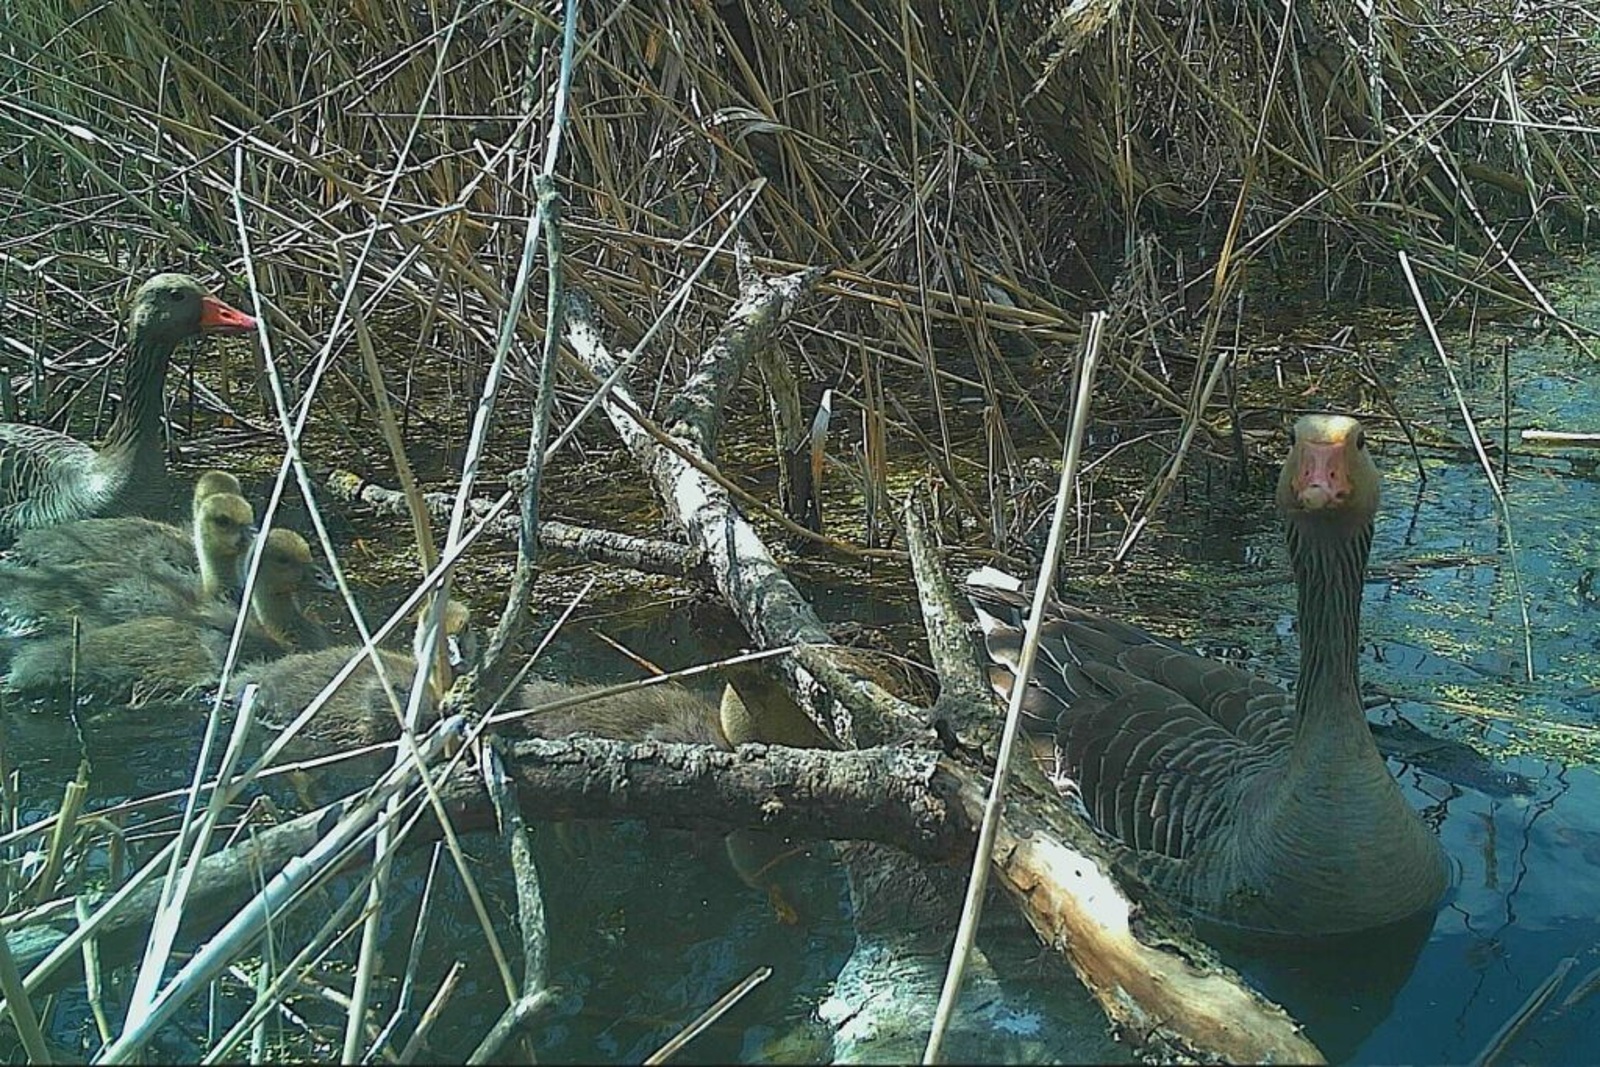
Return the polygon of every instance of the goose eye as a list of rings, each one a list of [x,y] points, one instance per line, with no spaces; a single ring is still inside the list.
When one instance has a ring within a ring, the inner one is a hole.
[[[1291,448],[1294,447],[1297,442],[1296,435],[1296,430],[1294,426],[1291,426],[1288,431],[1288,442]]]
[[[185,293],[179,289],[168,290],[168,300],[172,303],[180,303],[184,301],[185,297]]]
[[[1366,450],[1366,443],[1364,429],[1357,431],[1354,444],[1358,450]]]

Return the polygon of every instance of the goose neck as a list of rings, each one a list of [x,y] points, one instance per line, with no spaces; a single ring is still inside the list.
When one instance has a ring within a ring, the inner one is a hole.
[[[202,597],[215,598],[236,587],[238,583],[238,559],[234,557],[223,558],[215,552],[207,551],[207,546],[196,543]]]
[[[159,454],[161,449],[160,419],[163,407],[165,380],[172,355],[176,346],[175,342],[154,336],[139,325],[135,326],[125,367],[122,399],[107,435],[107,448]]]
[[[1296,735],[1356,723],[1366,732],[1359,690],[1359,635],[1362,588],[1373,533],[1370,521],[1352,530],[1303,527],[1291,521],[1288,530],[1288,545],[1297,588],[1301,655],[1295,701]]]
[[[293,644],[301,621],[301,611],[293,594],[281,590],[261,589],[258,581],[258,589],[251,599],[252,613],[258,625],[274,640],[286,645]]]

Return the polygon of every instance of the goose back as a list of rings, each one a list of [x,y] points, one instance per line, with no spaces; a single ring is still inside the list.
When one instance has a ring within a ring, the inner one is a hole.
[[[382,676],[358,645],[343,645],[289,655],[275,661],[254,663],[237,674],[231,691],[237,700],[247,685],[256,685],[255,714],[267,729],[281,730],[302,713],[353,657],[362,656],[360,663],[302,728],[285,751],[290,758],[303,758],[397,739],[400,729],[396,708],[403,709],[417,672],[417,657],[383,649],[374,650],[382,671]],[[422,727],[433,724],[436,706],[462,664],[456,660],[446,665],[447,675],[434,675],[424,696]],[[471,612],[463,602],[448,601],[444,621],[445,638],[461,640],[468,632]],[[424,615],[417,620],[414,646],[425,637],[428,621]],[[397,703],[390,703],[391,686]]]
[[[505,725],[506,732],[524,736],[551,738],[594,736],[619,740],[706,744],[730,751],[734,747],[723,728],[720,705],[696,690],[672,683],[662,683],[620,693],[591,699],[575,705],[511,720]],[[515,707],[528,708],[589,696],[607,687],[534,679],[519,687],[515,697]]]
[[[149,559],[131,551],[127,559],[27,566],[12,559],[0,563],[0,633],[11,638],[69,632],[75,626],[99,628],[142,617],[185,614],[225,598],[237,577],[240,563],[254,533],[253,509],[245,499],[231,494],[215,494],[197,509],[193,536],[200,562],[198,573],[159,559],[165,539],[158,535]],[[75,541],[70,525],[66,543]]]
[[[86,563],[118,564],[130,571],[154,570],[200,580],[196,527],[207,520],[204,501],[214,496],[242,498],[238,480],[226,472],[213,470],[205,472],[195,481],[189,527],[137,516],[88,518],[22,531],[4,555],[5,561],[27,567],[68,567]],[[236,591],[240,584],[236,558],[233,573],[223,576],[228,589]],[[226,521],[227,514],[219,511],[213,521]]]
[[[231,628],[224,615],[203,612],[141,618],[81,632],[76,641],[72,635],[60,635],[27,642],[13,653],[4,688],[13,693],[30,696],[63,693],[90,694],[100,698],[138,702],[159,697],[176,697],[215,682],[228,646]]]
[[[105,698],[143,700],[161,696],[173,696],[216,683],[235,629],[238,608],[222,598],[183,603],[172,611],[100,626],[83,627],[76,636],[70,633],[23,641],[12,655],[4,687],[13,692],[30,695],[65,692],[91,693]],[[299,583],[307,579],[309,551],[299,536],[288,531],[271,531],[252,599],[252,609],[261,598],[288,596],[291,604]],[[240,658],[245,661],[284,654],[288,650],[279,631],[267,631],[251,618],[243,632]]]

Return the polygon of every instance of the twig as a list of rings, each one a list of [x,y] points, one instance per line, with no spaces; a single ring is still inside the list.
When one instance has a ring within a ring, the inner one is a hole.
[[[955,1011],[982,909],[993,850],[1025,697],[1035,662],[1047,604],[1054,590],[1056,572],[1072,503],[1084,434],[1087,428],[1096,369],[1107,316],[1103,311],[1090,315],[1078,378],[1075,405],[1046,551],[1040,565],[1026,637],[1019,660],[990,789],[984,807],[978,843],[949,966],[923,1061],[928,1064],[938,1063],[944,1038]]]
[[[105,1000],[102,980],[98,940],[92,936],[84,940],[82,948],[86,998],[89,1002],[96,1027],[102,1045],[111,1041],[113,1034],[105,1008]],[[80,926],[88,921],[89,910],[82,896],[73,897],[74,910]]]
[[[4,937],[0,937],[0,990],[5,996],[5,1003],[30,1061],[47,1064],[51,1062],[50,1055],[41,1030],[38,1018],[28,997],[9,945]]]
[[[548,172],[535,177],[538,211],[542,215],[546,246],[547,300],[545,342],[541,350],[533,413],[523,474],[517,561],[504,607],[470,684],[492,689],[507,674],[506,654],[520,632],[537,575],[537,552],[540,521],[540,495],[546,457],[545,450],[554,406],[555,370],[560,354],[560,325],[564,318],[565,296],[560,219],[560,200],[553,177]]]
[[[1559,962],[1551,973],[1530,995],[1520,1007],[1494,1035],[1479,1054],[1471,1062],[1471,1067],[1490,1067],[1503,1055],[1532,1018],[1550,998],[1577,961],[1575,957],[1565,957]]]
[[[1563,1000],[1559,1007],[1561,1011],[1569,1010],[1600,987],[1600,967],[1596,967],[1578,981],[1573,989]]]
[[[430,924],[430,906],[438,881],[437,877],[443,850],[437,844],[433,851],[418,908],[416,927],[413,933],[406,966],[403,972],[400,989],[389,1019],[373,1041],[373,1047],[368,1056],[369,1061],[377,1058],[387,1044],[392,1033],[409,1010],[415,989],[416,977],[423,955],[422,951]]]
[[[470,1065],[490,1063],[495,1062],[498,1052],[507,1040],[524,1026],[528,1021],[555,1001],[555,997],[552,991],[544,989],[530,995],[519,997],[509,1006],[465,1062]]]
[[[41,901],[54,892],[67,848],[77,831],[77,817],[88,794],[89,768],[87,761],[80,761],[75,779],[67,784],[58,816],[51,834],[44,863],[33,881],[35,892],[33,896],[35,902]]]
[[[541,518],[537,534],[541,549],[565,553],[584,560],[679,578],[694,576],[701,568],[700,555],[684,545]],[[382,514],[404,514],[407,506],[405,493],[370,481],[351,471],[335,469],[328,474],[324,484],[337,498],[362,503]],[[449,518],[452,498],[442,492],[423,493],[423,502],[433,516]],[[518,517],[501,513],[487,528],[495,535],[516,538],[521,525]],[[492,508],[493,502],[476,497],[469,503],[474,514],[480,515]]]
[[[507,849],[517,896],[518,920],[523,942],[523,972],[521,993],[506,1010],[468,1059],[467,1063],[487,1063],[496,1059],[502,1046],[543,1006],[554,1001],[547,987],[547,924],[537,868],[522,817],[515,785],[507,775],[498,746],[492,742],[481,746],[480,773],[494,808],[502,839]]]
[[[769,966],[762,966],[739,982],[736,986],[721,997],[681,1031],[643,1061],[646,1067],[665,1063],[686,1045],[722,1017],[750,992],[770,978],[773,969]]]
[[[382,828],[391,825],[398,813],[384,804],[405,784],[407,776],[391,772],[364,800],[341,819],[307,854],[289,863],[197,953],[183,967],[154,1000],[137,1024],[127,1023],[117,1040],[101,1052],[102,1063],[126,1062],[148,1040],[152,1033],[229,963],[231,955],[249,945],[267,924],[280,918],[289,901],[346,853],[370,842]],[[431,737],[438,744],[455,724],[447,723]],[[421,772],[420,762],[408,768],[411,775]]]
[[[191,826],[188,817],[198,803],[209,744],[203,744],[186,801],[186,820],[180,830],[163,885],[161,904],[157,911],[123,1025],[121,1041],[131,1032],[143,1032],[158,998],[157,990],[181,922],[185,900],[200,862],[228,802],[232,796],[231,791],[217,790],[211,793],[204,815]],[[240,757],[253,722],[253,700],[248,695],[241,704],[223,760],[218,780],[227,780]],[[219,705],[214,703],[209,727],[217,726]],[[186,862],[182,862],[186,845],[192,848]],[[207,729],[207,743],[213,735],[214,729]]]
[[[423,1012],[416,1028],[396,1058],[400,1064],[410,1063],[425,1044],[428,1036],[453,995],[465,968],[465,961],[457,960],[446,974],[438,989]]]
[[[1600,448],[1600,433],[1588,433],[1549,431],[1526,429],[1521,432],[1520,439],[1525,443],[1561,447],[1577,447]]]
[[[1405,251],[1398,254],[1401,267],[1434,349],[1446,373],[1477,457],[1498,505],[1505,534],[1513,584],[1521,618],[1524,648],[1525,678],[1530,683],[1536,681],[1529,613],[1521,579],[1516,545],[1508,502],[1499,480],[1496,476],[1456,375],[1411,267],[1410,260]]]
[[[387,854],[391,844],[386,823],[380,823],[374,842],[374,877],[369,887],[368,906],[344,1036],[343,1061],[353,1062],[363,1043],[367,1004],[375,968],[388,871]],[[417,138],[427,106],[438,92],[455,32],[463,20],[464,3],[460,3],[445,28],[442,40],[438,44],[426,87],[419,97],[403,142],[385,186],[380,207],[380,217],[393,196]],[[430,631],[419,656],[405,721],[408,731],[416,730],[420,719],[419,707],[431,673],[438,668],[432,661],[439,647],[438,632],[450,586],[448,573],[434,601]],[[430,570],[435,550],[425,525],[418,525],[418,548],[423,572]],[[402,744],[395,757],[397,768],[407,756],[408,745]],[[391,802],[388,815],[398,815],[398,795]],[[425,524],[425,514],[414,511],[413,522]],[[452,536],[459,537],[459,523],[451,525]],[[371,653],[374,664],[380,658]],[[471,482],[468,474],[462,482]]]

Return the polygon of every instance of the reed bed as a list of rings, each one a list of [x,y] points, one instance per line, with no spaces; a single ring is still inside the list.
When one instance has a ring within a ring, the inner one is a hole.
[[[837,535],[876,545],[872,511],[900,470],[939,470],[949,536],[979,551],[1025,554],[1052,479],[1037,457],[1058,454],[1084,314],[1107,310],[1096,413],[1164,459],[1114,540],[1121,558],[1160,509],[1191,449],[1238,450],[1314,377],[1326,395],[1374,396],[1350,358],[1290,370],[1250,332],[1271,316],[1327,307],[1409,307],[1415,291],[1439,314],[1541,310],[1537,267],[1582,243],[1599,179],[1600,61],[1594,16],[1584,4],[1176,4],[1150,0],[1073,4],[649,3],[583,9],[558,168],[564,277],[628,347],[652,337],[633,376],[640,402],[662,398],[721,324],[737,288],[731,233],[749,244],[762,271],[830,271],[782,342],[808,405],[834,390],[833,473],[850,487]],[[109,389],[97,371],[115,339],[118,298],[148,272],[183,267],[248,293],[277,337],[271,365],[204,372],[173,425],[196,461],[245,440],[274,467],[292,438],[312,467],[339,459],[380,479],[413,482],[400,442],[418,438],[481,460],[487,485],[522,467],[546,327],[541,258],[531,279],[518,273],[556,112],[563,33],[558,9],[465,2],[453,7],[369,0],[344,5],[0,0],[7,31],[0,52],[0,399],[5,415],[93,433]],[[121,817],[87,816],[72,792],[57,819],[26,825],[7,773],[1,875],[12,920],[37,907],[60,916],[89,881],[122,884],[176,838],[171,823],[144,822],[132,857]],[[266,1054],[265,1016],[291,1017],[290,996],[350,1006],[324,985],[318,961],[362,932],[362,880],[309,939],[276,956],[245,936],[206,978],[257,1001],[216,1036],[215,1055]],[[308,1050],[414,1055],[455,986],[413,954],[379,1012],[359,1017],[340,1041],[301,1024]],[[99,1037],[110,1047],[133,1031],[96,977],[89,985]],[[403,831],[416,809],[373,802],[357,837]],[[567,368],[559,378],[554,429],[565,426],[592,388]],[[189,802],[223,833],[228,806],[197,773]],[[745,428],[726,447],[745,464],[771,464],[771,443]],[[51,1054],[33,1011],[11,1011],[27,1054]],[[485,425],[472,422],[489,375],[510,383]],[[536,1001],[494,947],[508,1000]],[[0,991],[19,1006],[16,968],[0,957]],[[576,437],[591,455],[615,448],[597,427]],[[500,335],[514,296],[527,304]]]

